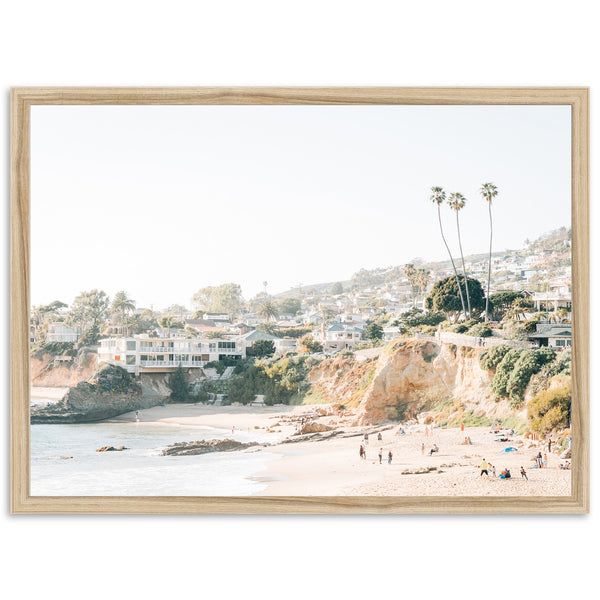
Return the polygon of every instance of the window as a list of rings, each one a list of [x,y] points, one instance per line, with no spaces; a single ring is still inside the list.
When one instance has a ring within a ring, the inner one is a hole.
[[[135,351],[136,349],[136,342],[135,340],[133,341],[127,341],[126,344],[126,349],[129,351]]]
[[[135,365],[136,361],[136,359],[135,355],[128,355],[126,358],[126,364],[129,365]]]

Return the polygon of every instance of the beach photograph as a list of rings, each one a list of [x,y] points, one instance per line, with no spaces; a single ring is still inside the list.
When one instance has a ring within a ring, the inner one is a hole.
[[[572,392],[571,107],[550,105],[347,105],[31,106],[30,489],[31,496],[550,497],[571,496]]]

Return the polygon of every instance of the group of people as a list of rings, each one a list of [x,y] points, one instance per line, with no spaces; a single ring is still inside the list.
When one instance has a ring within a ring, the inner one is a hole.
[[[359,453],[360,459],[365,460],[367,459],[365,445],[361,444],[359,449]],[[391,450],[387,453],[387,460],[388,464],[392,464],[393,454]],[[378,455],[379,460],[379,464],[382,464],[383,458],[383,448],[380,448]]]
[[[542,456],[541,452],[538,452],[538,454],[535,459],[537,468],[547,468],[548,464],[548,457],[546,453]],[[549,442],[549,446],[550,448],[550,444]]]
[[[481,464],[481,470],[480,477],[484,475],[489,478],[491,473],[491,477],[496,477],[496,470],[495,466],[487,462],[484,457]],[[500,471],[499,476],[500,479],[508,479],[512,477],[509,469],[505,467],[505,468]],[[522,465],[520,469],[521,478],[528,480],[526,471]]]

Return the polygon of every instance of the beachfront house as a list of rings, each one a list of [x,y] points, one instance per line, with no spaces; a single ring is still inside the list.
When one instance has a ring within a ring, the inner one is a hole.
[[[313,335],[314,339],[320,341],[323,345],[325,350],[334,350],[351,349],[363,339],[363,328],[354,324],[340,323],[334,323],[315,329]]]
[[[566,325],[560,325],[545,323],[541,323],[536,326],[536,333],[528,336],[528,339],[536,343],[539,347],[546,346],[558,349],[562,349],[570,347],[572,343],[572,328],[570,324]]]
[[[101,340],[98,352],[99,360],[121,367],[133,374],[169,372],[174,370],[179,366],[186,368],[202,368],[206,363],[227,358],[240,359],[246,356],[244,345],[235,340],[225,339],[191,339],[183,337],[153,338],[147,335],[137,335],[132,337],[122,338],[108,338]]]

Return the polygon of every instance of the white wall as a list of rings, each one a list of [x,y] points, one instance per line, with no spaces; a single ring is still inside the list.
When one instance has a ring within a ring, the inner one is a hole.
[[[2,158],[5,196],[8,192],[8,85],[591,85],[593,115],[600,115],[600,73],[597,67],[597,17],[594,2],[521,1],[355,2],[305,0],[301,2],[142,2],[107,0],[102,3],[12,1],[3,5],[3,33],[0,37],[3,91]],[[374,599],[384,597],[447,598],[585,598],[597,588],[598,490],[598,444],[592,439],[592,516],[583,517],[295,517],[93,517],[8,516],[8,456],[4,462],[3,587],[10,597],[54,599],[240,597],[244,598],[323,597]],[[2,322],[5,356],[9,356],[7,321]],[[592,436],[599,431],[598,411],[592,408]],[[3,448],[8,448],[8,411],[6,407]],[[2,246],[6,283],[8,261],[6,239]],[[597,283],[592,280],[592,307],[597,303]],[[592,210],[592,228],[598,232],[598,212]],[[593,320],[592,337],[599,338],[598,320]],[[8,382],[7,361],[2,361],[3,381]],[[3,210],[4,234],[8,235],[7,210]],[[598,118],[593,119],[593,135],[598,133]],[[1,298],[7,315],[8,294]],[[598,257],[598,245],[593,243],[594,262]],[[593,380],[592,399],[598,396]]]

